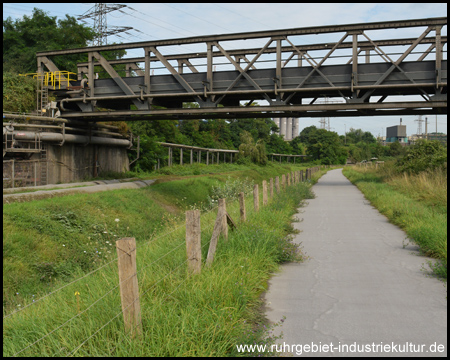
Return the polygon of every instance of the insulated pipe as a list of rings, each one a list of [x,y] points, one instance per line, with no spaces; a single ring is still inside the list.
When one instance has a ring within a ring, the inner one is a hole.
[[[43,116],[33,115],[24,115],[16,114],[2,113],[5,119],[28,120],[42,121],[51,122],[59,122],[68,124],[73,125],[80,125],[85,126],[86,122],[74,120],[73,119],[55,118]],[[115,130],[119,130],[117,126],[109,125],[95,123],[90,126],[95,126],[99,128],[103,128]]]
[[[11,126],[16,127],[34,128],[49,129],[58,129],[62,130],[62,127],[57,125],[42,125],[34,124],[12,123],[3,123],[3,127],[11,125]],[[89,130],[93,133],[96,133],[104,135],[109,135],[119,137],[125,137],[125,136],[119,133],[110,132],[101,130]],[[64,126],[66,131],[84,132],[84,133],[88,132],[88,129],[82,128],[77,128]]]
[[[98,137],[92,137],[80,135],[67,134],[63,135],[59,133],[42,132],[44,133],[40,133],[40,141],[58,142],[62,142],[64,138],[66,142],[70,143],[95,144],[101,145],[122,146],[130,146],[131,142],[129,140],[121,139],[117,139]],[[13,132],[15,140],[35,140],[35,132],[25,131],[15,131]]]
[[[41,116],[31,115],[23,115],[13,114],[3,113],[3,117],[5,118],[23,120],[32,120],[43,121],[54,122],[67,123],[70,121],[69,120],[61,118],[54,118]]]

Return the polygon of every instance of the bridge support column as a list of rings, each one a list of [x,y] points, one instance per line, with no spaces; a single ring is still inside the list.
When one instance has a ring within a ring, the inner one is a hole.
[[[287,119],[286,117],[286,135],[285,140],[292,140],[292,118],[288,117]]]
[[[284,135],[285,139],[286,137],[286,118],[280,118],[280,135]]]

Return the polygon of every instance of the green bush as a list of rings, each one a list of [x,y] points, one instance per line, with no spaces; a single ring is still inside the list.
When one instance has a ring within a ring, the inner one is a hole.
[[[433,170],[437,168],[442,167],[447,163],[447,153],[445,147],[438,141],[419,140],[416,144],[410,147],[404,157],[400,159],[397,163],[402,171],[413,173],[417,173],[428,170]]]
[[[31,77],[21,76],[18,74],[10,72],[3,72],[3,111],[14,112],[31,112],[36,110],[36,81]]]
[[[243,192],[246,194],[250,194],[252,191],[254,182],[248,179],[248,176],[244,179],[240,179],[232,180],[230,175],[225,183],[225,184],[213,187],[211,193],[208,197],[207,202],[207,206],[210,208],[214,207],[218,203],[218,199],[222,199],[224,198],[229,200],[238,198],[239,193]]]

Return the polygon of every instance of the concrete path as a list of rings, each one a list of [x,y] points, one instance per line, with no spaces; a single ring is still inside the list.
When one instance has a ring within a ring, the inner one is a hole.
[[[3,194],[3,203],[22,202],[35,200],[59,196],[64,196],[69,194],[84,193],[90,193],[120,189],[132,189],[139,188],[151,185],[156,180],[142,180],[121,182],[120,180],[100,180],[95,182],[73,183],[69,184],[51,185],[42,186],[40,190],[26,193],[8,194]],[[21,188],[24,189],[33,190],[40,187],[31,187],[29,188]],[[44,188],[53,188],[61,187],[59,189],[47,190]],[[83,186],[81,187],[75,187],[77,186]]]
[[[316,197],[296,215],[302,222],[294,223],[294,227],[302,231],[294,241],[302,243],[303,249],[311,258],[302,263],[294,263],[283,266],[282,271],[271,279],[265,297],[267,318],[274,323],[287,316],[282,326],[275,328],[278,335],[281,330],[285,336],[277,342],[283,355],[306,356],[447,356],[447,291],[446,284],[425,274],[421,269],[427,258],[418,255],[418,247],[411,244],[403,248],[407,236],[401,229],[389,223],[387,219],[371,206],[360,191],[345,178],[341,169],[329,171],[313,188]],[[442,346],[446,351],[432,353],[434,344]],[[351,352],[358,347],[366,352]],[[314,349],[324,351],[312,353]]]

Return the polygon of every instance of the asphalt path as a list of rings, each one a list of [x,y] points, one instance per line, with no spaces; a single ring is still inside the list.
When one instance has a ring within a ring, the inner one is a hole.
[[[425,270],[427,258],[420,255],[417,246],[408,242],[406,234],[399,228],[392,224],[374,208],[359,190],[337,169],[326,173],[313,188],[316,198],[308,200],[309,204],[299,210],[297,217],[302,221],[294,223],[294,227],[302,232],[295,237],[295,242],[302,244],[303,249],[310,258],[304,262],[283,265],[281,271],[272,277],[265,295],[266,316],[273,323],[282,323],[281,327],[275,327],[275,335],[283,334],[274,350],[285,356],[447,356],[447,284],[433,277]]]

